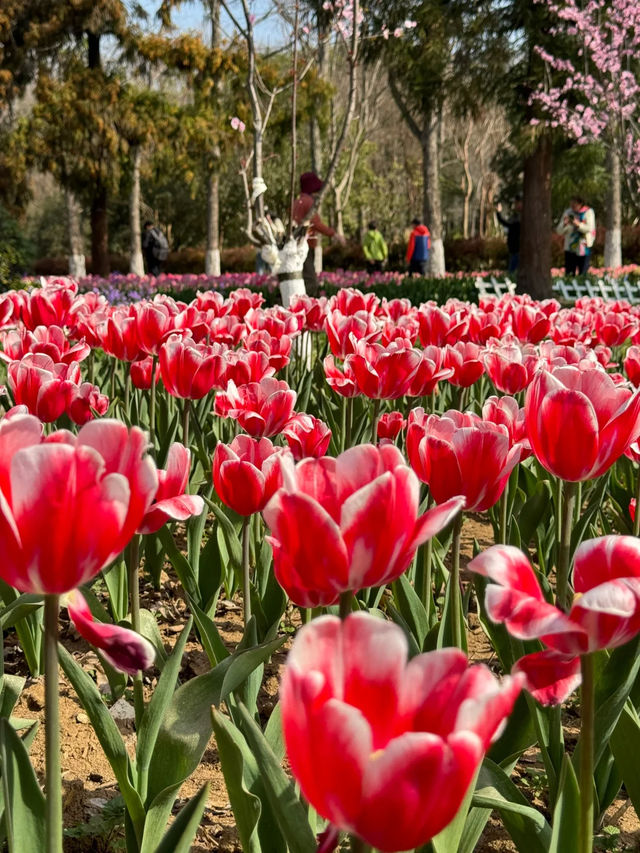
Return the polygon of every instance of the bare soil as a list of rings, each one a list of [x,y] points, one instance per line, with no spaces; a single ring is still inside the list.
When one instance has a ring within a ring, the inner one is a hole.
[[[69,684],[61,677],[60,700],[64,826],[77,828],[77,837],[65,839],[65,853],[107,853],[124,850],[122,827],[117,818],[109,820],[109,804],[119,793],[113,774],[87,717]],[[196,853],[241,851],[213,738],[197,770],[181,789],[176,811],[207,782],[211,785],[207,808],[192,851]],[[142,592],[142,605],[155,613],[167,651],[173,646],[185,620],[186,606],[181,598],[179,585],[166,575],[161,593],[147,586]],[[605,825],[614,828],[606,846],[596,845],[595,850],[640,851],[640,822],[626,797],[619,797],[607,812]],[[74,631],[71,625],[62,621],[61,640],[79,663],[96,678],[99,687],[106,682],[96,655]],[[463,570],[473,555],[474,540],[483,548],[493,545],[491,525],[478,515],[467,519],[463,528],[461,563]],[[242,616],[238,604],[221,599],[215,620],[225,643],[232,649],[242,637]],[[16,716],[44,722],[44,690],[42,678],[28,680],[14,712]],[[537,754],[534,750],[524,755],[517,769],[522,790],[535,806],[546,809],[534,782],[541,769]],[[496,817],[492,816],[476,848],[477,853],[504,853],[517,850]],[[469,619],[469,658],[475,662],[495,663],[495,655],[476,615],[471,613]],[[266,717],[277,702],[279,671],[285,660],[286,647],[267,667],[260,703],[261,714]],[[209,670],[209,662],[199,643],[191,640],[186,645],[180,680],[184,680]],[[15,635],[8,633],[4,641],[5,672],[26,675],[25,666]],[[44,782],[44,729],[41,725],[31,749],[31,758],[40,781]],[[122,732],[127,749],[133,756],[135,749],[135,731],[123,727]],[[146,690],[152,691],[158,672],[147,679]],[[290,612],[289,619],[298,624],[297,612]]]

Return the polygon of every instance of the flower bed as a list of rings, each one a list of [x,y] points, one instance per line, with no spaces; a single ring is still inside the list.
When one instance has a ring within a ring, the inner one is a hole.
[[[480,837],[492,813],[518,850],[594,851],[594,829],[614,811],[640,810],[636,771],[640,742],[637,685],[640,638],[640,308],[622,300],[580,297],[572,308],[519,296],[444,299],[444,288],[467,287],[467,279],[439,279],[441,303],[378,296],[437,286],[430,280],[382,278],[357,291],[344,279],[324,280],[335,295],[269,307],[258,289],[202,287],[199,277],[181,290],[200,289],[193,301],[118,287],[133,303],[113,306],[104,292],[82,292],[65,278],[0,296],[1,357],[6,368],[5,413],[0,420],[0,596],[11,661],[18,648],[24,671],[39,680],[44,661],[45,797],[30,762],[38,721],[12,712],[25,681],[5,676],[0,734],[9,831],[34,838],[34,849],[61,849],[62,825],[58,668],[101,749],[123,805],[110,831],[126,851],[189,850],[210,794],[199,767],[216,767],[244,850],[334,850],[348,835],[355,850],[484,850]],[[195,777],[203,784],[171,819],[180,787]],[[113,719],[124,708],[131,721],[123,737]],[[72,644],[69,623],[94,653]],[[540,784],[534,800],[527,783],[532,767]]]

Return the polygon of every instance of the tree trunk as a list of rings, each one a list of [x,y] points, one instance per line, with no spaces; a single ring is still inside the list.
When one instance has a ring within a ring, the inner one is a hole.
[[[336,232],[340,235],[344,235],[343,226],[343,213],[342,190],[339,183],[335,183],[333,188],[335,211],[335,226]]]
[[[75,278],[83,278],[86,274],[86,266],[83,243],[80,214],[81,213],[79,205],[73,193],[68,188],[65,192],[65,199],[67,212],[70,254],[68,260],[69,275]]]
[[[207,205],[207,246],[205,256],[205,273],[210,276],[220,276],[221,272],[219,241],[219,174],[217,168],[209,174],[208,182]]]
[[[141,151],[140,146],[136,146],[133,150],[132,186],[130,196],[130,235],[131,239],[130,248],[130,273],[141,276],[145,275],[141,241],[140,204],[140,175]]]
[[[439,164],[439,131],[437,114],[435,110],[426,116],[422,141],[423,189],[423,218],[431,234],[430,273],[434,276],[442,276],[445,272],[441,199]]]
[[[536,299],[546,299],[552,296],[550,272],[551,264],[551,236],[552,230],[551,205],[552,143],[549,134],[543,134],[539,138],[536,148],[524,161],[523,204],[521,219],[521,238],[519,258],[518,288],[520,292],[528,293]]]
[[[621,223],[622,218],[621,201],[621,179],[619,154],[610,146],[607,150],[607,170],[609,174],[609,182],[606,207],[606,229],[604,251],[604,267],[609,268],[616,268],[622,266]]]
[[[107,205],[108,195],[106,187],[98,186],[92,199],[90,216],[91,226],[91,250],[92,270],[93,274],[107,277],[110,272]]]

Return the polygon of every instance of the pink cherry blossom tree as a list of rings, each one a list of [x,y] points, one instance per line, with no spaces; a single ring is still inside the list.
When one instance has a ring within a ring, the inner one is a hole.
[[[544,2],[557,19],[554,33],[575,40],[576,49],[573,57],[569,58],[538,47],[537,52],[545,62],[549,72],[548,79],[531,98],[541,108],[548,126],[563,129],[579,143],[601,142],[607,147],[608,169],[611,178],[608,202],[607,239],[605,246],[605,266],[621,265],[620,236],[620,173],[636,205],[640,206],[640,79],[638,59],[640,55],[640,5],[634,0],[588,0],[585,4],[575,0],[538,0]]]

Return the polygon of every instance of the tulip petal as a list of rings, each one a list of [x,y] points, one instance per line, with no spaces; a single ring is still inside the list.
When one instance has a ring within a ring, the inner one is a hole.
[[[585,541],[576,549],[573,566],[573,585],[576,593],[584,593],[606,581],[618,578],[640,577],[640,539],[634,536],[609,535]]]
[[[551,650],[545,650],[527,655],[518,660],[512,669],[512,674],[523,673],[526,679],[524,687],[538,701],[544,705],[561,705],[581,683],[580,660],[579,656],[563,655]]]
[[[262,471],[249,462],[238,460],[223,461],[219,467],[214,466],[213,474],[216,491],[221,500],[234,511],[243,516],[248,516],[263,509],[265,494],[265,479]]]
[[[183,521],[191,517],[200,515],[204,508],[204,501],[202,496],[183,494],[157,502],[146,514],[143,522],[137,532],[141,534],[148,534],[157,532],[167,521],[172,520]]]
[[[116,669],[132,675],[151,666],[155,659],[155,651],[150,642],[134,631],[115,625],[95,621],[84,598],[78,590],[74,590],[67,598],[67,607],[70,617],[81,636],[101,651],[104,656]]]
[[[589,638],[589,651],[612,648],[622,645],[630,640],[640,632],[640,577],[611,580],[594,587],[575,599],[569,615],[570,619],[581,626]]]
[[[450,498],[449,500],[430,509],[417,519],[411,543],[413,548],[422,544],[436,535],[451,523],[457,514],[465,508],[465,500],[464,496],[460,495]]]
[[[394,630],[391,624],[374,625],[364,614],[352,614],[346,619],[342,633],[342,655],[344,663],[344,701],[360,710],[371,727],[373,750],[382,748],[395,733],[394,728],[401,692],[401,680],[408,653],[408,647],[405,637]]]
[[[305,607],[334,604],[340,593],[350,588],[348,574],[349,563],[348,552],[337,524],[317,501],[301,493],[289,494],[280,489],[264,509],[264,519],[274,534],[269,539],[274,551],[274,571],[277,579],[294,603]]]
[[[467,732],[455,739],[456,751],[434,734],[409,732],[397,738],[382,752],[371,756],[368,763],[363,788],[363,804],[362,817],[354,827],[356,833],[377,849],[384,851],[415,848],[440,831],[452,820],[474,775],[482,755],[480,740]]]
[[[562,388],[545,396],[542,400],[537,416],[538,429],[528,434],[535,454],[543,466],[562,479],[570,481],[579,481],[589,477],[598,456],[598,435],[599,431],[596,413],[590,400],[582,393]]]
[[[483,552],[470,561],[468,566],[469,570],[489,578],[500,585],[523,593],[539,601],[544,601],[544,597],[535,573],[529,561],[521,550],[513,546],[507,545],[494,545]]]

